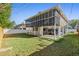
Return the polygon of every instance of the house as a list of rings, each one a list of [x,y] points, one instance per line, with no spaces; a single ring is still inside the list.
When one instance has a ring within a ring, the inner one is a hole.
[[[79,32],[79,22],[78,22],[75,27],[76,31]]]
[[[20,24],[15,26],[14,29],[15,30],[19,31],[23,30],[25,31],[26,29],[26,33],[27,32],[31,31],[32,27],[30,27],[30,24],[24,22]],[[22,31],[22,32],[23,32],[24,31]]]
[[[26,30],[29,26],[30,25],[24,22],[20,24],[19,24],[14,27],[14,29],[17,29]]]
[[[22,24],[24,23],[17,25],[13,28],[16,29],[26,30],[26,24]]]
[[[47,38],[53,38],[51,39],[55,38],[55,39],[64,35],[67,33],[67,29],[68,21],[67,17],[64,15],[62,10],[57,6],[52,8],[51,8],[47,10],[42,11],[35,15],[31,17],[29,17],[29,18],[25,20],[25,22],[30,24],[30,26],[32,29],[31,28],[31,33],[30,34],[39,36]]]

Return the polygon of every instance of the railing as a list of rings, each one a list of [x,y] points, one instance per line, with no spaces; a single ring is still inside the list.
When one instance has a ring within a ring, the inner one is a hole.
[[[76,29],[68,29],[68,32],[76,32]]]
[[[15,29],[4,29],[4,34],[12,34],[23,33],[27,33],[28,31],[27,30]]]

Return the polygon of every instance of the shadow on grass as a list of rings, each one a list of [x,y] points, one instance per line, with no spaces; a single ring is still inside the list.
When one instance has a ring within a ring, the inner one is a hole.
[[[20,38],[28,38],[37,37],[33,35],[29,35],[25,33],[20,33],[18,34],[6,34],[5,33],[4,38],[9,38],[13,37]]]
[[[52,39],[45,38],[39,37],[40,38],[39,41],[43,41],[41,39],[49,41],[52,41]]]
[[[79,53],[79,36],[75,35],[71,34],[73,35],[67,35],[63,37],[65,38],[62,38],[58,41],[57,41],[54,43],[48,46],[43,49],[38,49],[41,51],[37,51],[31,54],[30,56],[70,56],[77,55],[78,57]],[[45,45],[43,45],[37,44],[41,47]]]

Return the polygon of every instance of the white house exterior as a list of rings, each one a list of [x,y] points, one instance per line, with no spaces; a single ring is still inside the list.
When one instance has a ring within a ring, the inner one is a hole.
[[[76,30],[79,31],[79,23],[77,23],[75,27]]]
[[[53,38],[51,39],[55,38],[65,35],[67,32],[67,28],[68,22],[66,17],[63,13],[61,9],[59,7],[56,7],[49,9],[42,12],[40,12],[37,14],[31,17],[26,20],[25,19],[26,23],[29,22],[31,29],[32,30],[28,32],[30,32],[30,34],[39,36],[49,38]]]

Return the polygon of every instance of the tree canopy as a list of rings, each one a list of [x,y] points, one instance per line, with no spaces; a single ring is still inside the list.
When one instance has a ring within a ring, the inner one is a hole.
[[[0,3],[0,27],[4,28],[8,28],[14,25],[12,24],[13,22],[12,23],[10,19],[11,11],[11,4],[7,3]]]
[[[79,19],[72,19],[69,23],[69,25],[73,28],[75,28],[76,25],[79,21]]]

